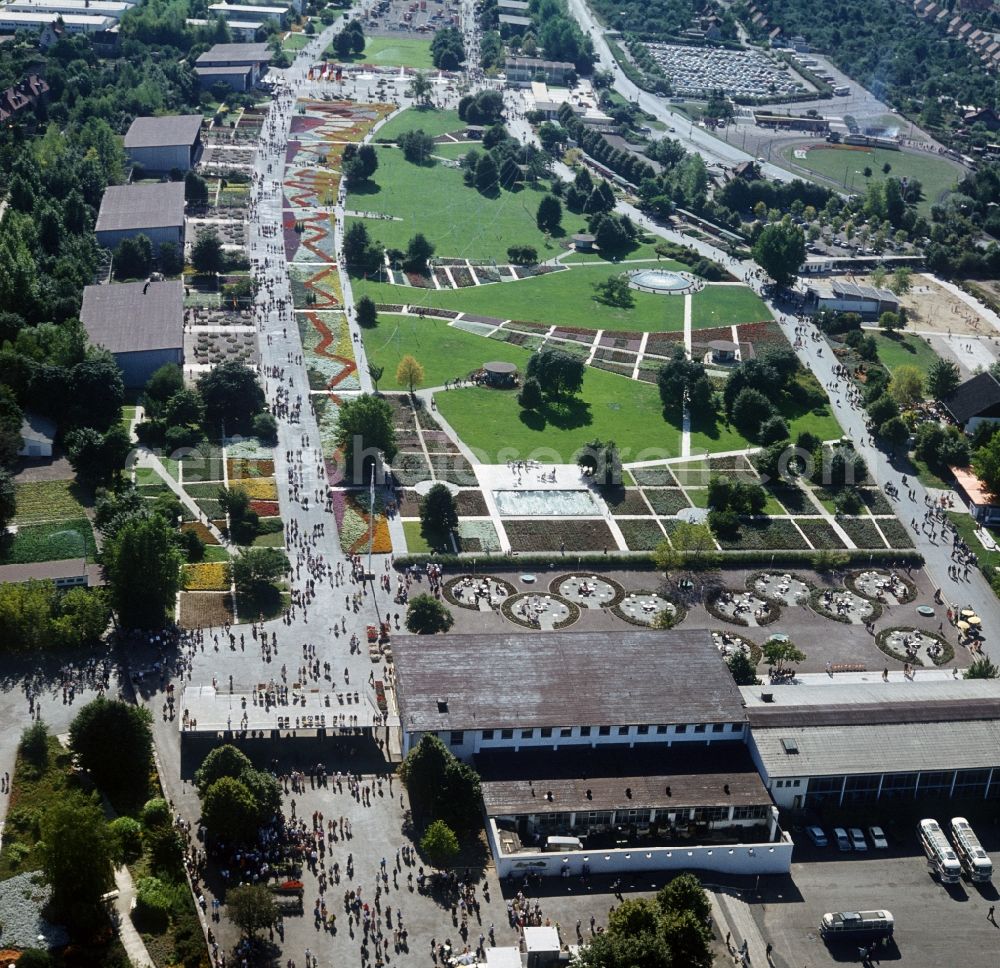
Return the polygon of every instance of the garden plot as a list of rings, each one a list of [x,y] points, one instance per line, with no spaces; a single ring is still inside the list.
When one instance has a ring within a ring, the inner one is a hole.
[[[15,484],[15,493],[17,509],[14,524],[20,526],[42,522],[77,519],[87,516],[79,495],[79,486],[71,481],[35,481]]]
[[[310,386],[312,390],[356,389],[360,387],[350,331],[344,313],[309,311],[298,314],[298,324],[302,340]]]
[[[283,224],[283,236],[286,258],[290,262],[330,264],[336,260],[334,229],[335,219],[331,213],[312,213],[305,211],[285,211],[282,216]]]

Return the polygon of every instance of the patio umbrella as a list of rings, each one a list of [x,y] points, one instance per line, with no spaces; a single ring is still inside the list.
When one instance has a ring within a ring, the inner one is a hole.
[[[969,623],[963,620],[956,623],[958,628],[963,631],[967,631],[970,627]]]
[[[982,624],[981,618],[975,615],[971,615],[967,620],[969,625],[978,626]]]
[[[961,612],[961,616],[964,618],[968,618],[975,615],[974,610],[970,609],[963,609]]]

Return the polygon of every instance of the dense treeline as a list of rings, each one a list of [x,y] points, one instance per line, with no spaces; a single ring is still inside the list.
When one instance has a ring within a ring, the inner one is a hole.
[[[1000,195],[1000,163],[985,164],[964,179],[942,204],[933,206],[929,243],[926,249],[928,265],[932,270],[947,276],[962,278],[995,278],[1000,272],[1000,244],[991,240],[988,245],[981,245],[981,231],[1000,239],[1000,208],[996,207]]]

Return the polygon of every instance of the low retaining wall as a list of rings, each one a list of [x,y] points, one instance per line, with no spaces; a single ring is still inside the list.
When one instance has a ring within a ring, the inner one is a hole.
[[[627,848],[593,851],[500,853],[496,824],[492,819],[488,821],[487,832],[499,877],[520,876],[529,873],[545,876],[581,876],[585,865],[590,875],[669,870],[700,870],[732,875],[789,874],[794,844],[787,833],[783,833],[780,841],[772,843],[710,846]]]

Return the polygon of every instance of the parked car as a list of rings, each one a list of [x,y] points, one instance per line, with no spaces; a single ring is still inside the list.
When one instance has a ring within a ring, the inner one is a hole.
[[[855,851],[867,851],[868,847],[862,828],[850,828],[849,832],[852,846]]]
[[[806,828],[806,833],[814,845],[818,847],[826,847],[828,844],[828,840],[822,828],[815,826],[810,826]]]
[[[837,826],[834,830],[834,835],[839,850],[844,851],[849,851],[852,849],[851,845],[851,841],[845,829]]]
[[[870,826],[868,829],[868,835],[874,849],[888,849],[888,843],[884,832],[880,826]]]

